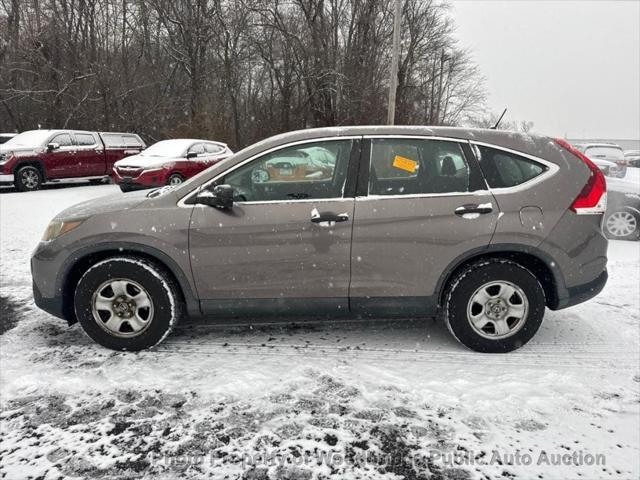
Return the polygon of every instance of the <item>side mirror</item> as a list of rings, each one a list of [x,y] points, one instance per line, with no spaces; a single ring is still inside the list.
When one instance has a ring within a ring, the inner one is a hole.
[[[222,209],[231,209],[233,206],[234,189],[229,185],[217,185],[211,190],[205,190],[198,194],[196,198],[196,203],[210,206]]]
[[[188,152],[186,155],[186,157],[187,159],[196,158],[198,154],[195,152]]]
[[[48,143],[47,145],[47,149],[50,153],[52,151],[60,148],[60,145],[57,143]]]

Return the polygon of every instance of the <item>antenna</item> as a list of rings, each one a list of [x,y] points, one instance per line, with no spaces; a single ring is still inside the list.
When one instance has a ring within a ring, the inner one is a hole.
[[[507,111],[507,108],[505,108],[496,123],[493,127],[490,127],[490,129],[496,130],[505,115]]]

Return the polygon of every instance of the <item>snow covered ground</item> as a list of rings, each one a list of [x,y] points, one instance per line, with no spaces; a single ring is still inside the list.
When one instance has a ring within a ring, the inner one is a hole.
[[[77,325],[70,327],[33,306],[28,259],[50,218],[68,205],[117,190],[113,185],[51,189],[30,193],[0,193],[0,292],[2,315],[0,342],[0,477],[10,479],[35,478],[223,478],[272,479],[349,478],[464,479],[499,478],[546,479],[609,478],[632,479],[640,477],[640,369],[639,292],[640,243],[610,242],[610,280],[603,293],[588,303],[560,312],[548,311],[541,330],[529,345],[509,355],[484,355],[468,351],[453,341],[441,322],[433,320],[308,322],[238,325],[185,324],[156,350],[133,354],[108,351],[91,342]]]

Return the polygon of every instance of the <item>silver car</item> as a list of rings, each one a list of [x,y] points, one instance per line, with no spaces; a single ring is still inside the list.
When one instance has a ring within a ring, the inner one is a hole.
[[[92,339],[107,347],[120,350],[141,350],[161,342],[181,318],[201,316],[216,318],[245,315],[382,316],[442,316],[452,334],[467,347],[482,352],[507,352],[526,344],[539,329],[546,307],[556,311],[594,297],[606,283],[607,242],[600,228],[606,205],[606,185],[602,173],[590,160],[563,140],[490,130],[448,128],[367,126],[304,130],[276,136],[249,147],[178,186],[101,198],[67,209],[53,219],[32,258],[34,296],[39,307],[74,324],[77,320]]]

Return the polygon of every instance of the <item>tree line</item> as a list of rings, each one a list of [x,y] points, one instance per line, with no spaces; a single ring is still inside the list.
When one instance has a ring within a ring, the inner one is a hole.
[[[226,141],[236,149],[268,136],[293,129],[340,125],[386,123],[393,16],[393,1],[381,0],[0,0],[0,131],[20,131],[37,128],[68,128],[139,132],[149,143],[167,137],[200,137]],[[457,125],[481,116],[485,95],[482,76],[466,50],[457,44],[447,0],[403,0],[396,114],[396,124]]]

